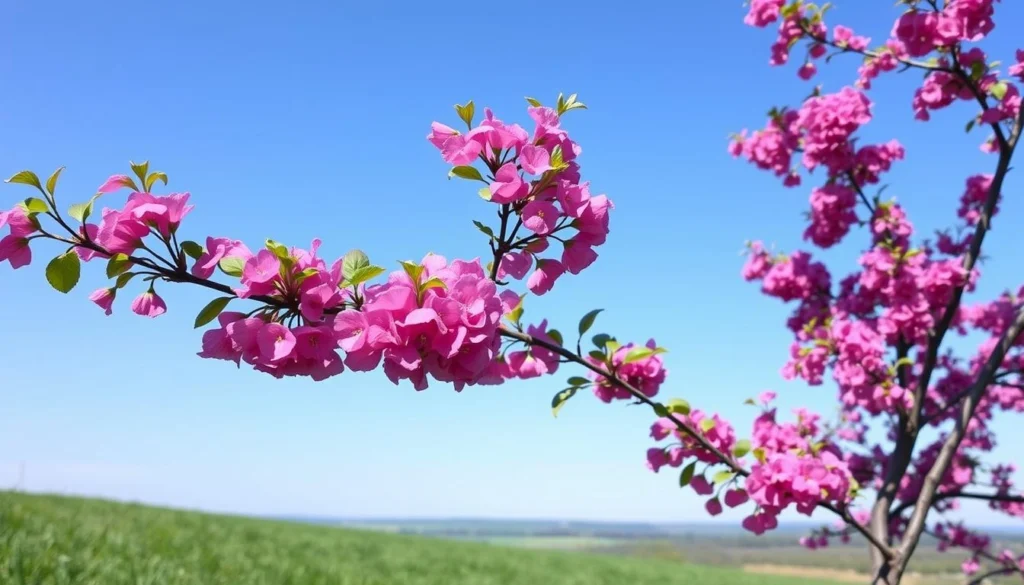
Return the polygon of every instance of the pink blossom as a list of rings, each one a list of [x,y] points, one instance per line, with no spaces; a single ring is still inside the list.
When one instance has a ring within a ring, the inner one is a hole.
[[[731,489],[725,492],[724,501],[727,507],[734,508],[739,506],[749,501],[749,497],[745,490],[741,489]]]
[[[167,309],[166,305],[162,298],[151,289],[136,298],[132,303],[131,308],[133,312],[139,315],[151,318],[155,318],[165,313]]]
[[[531,292],[539,296],[544,294],[550,291],[554,285],[555,281],[565,272],[565,268],[563,264],[556,260],[545,259],[537,261],[537,269],[532,273],[527,282],[527,286]]]
[[[717,497],[709,500],[705,503],[705,508],[708,514],[712,516],[716,516],[722,513],[723,507],[721,501]]]
[[[269,362],[278,362],[290,357],[296,346],[296,339],[291,330],[279,323],[271,322],[264,325],[257,334],[257,342],[263,359]]]
[[[0,262],[8,261],[14,270],[29,265],[32,259],[32,255],[28,239],[24,237],[18,236],[12,234],[0,239]]]
[[[192,268],[192,274],[197,277],[206,279],[212,276],[221,260],[228,258],[238,258],[244,261],[252,257],[252,253],[244,243],[224,238],[207,237],[206,247],[203,253],[195,262]]]
[[[97,188],[97,193],[112,193],[126,187],[131,184],[131,179],[126,175],[113,175],[106,180],[101,186]]]
[[[515,164],[510,162],[502,166],[495,175],[495,180],[490,184],[491,201],[502,204],[512,203],[520,200],[526,197],[529,193],[529,185],[523,181],[516,168]]]
[[[529,144],[522,147],[518,160],[524,171],[533,175],[540,175],[552,169],[550,162],[550,155],[546,149]]]
[[[112,314],[112,308],[116,293],[116,288],[103,288],[95,291],[89,296],[89,300],[93,302],[103,310],[108,317]]]
[[[546,235],[552,232],[555,228],[560,216],[559,212],[555,205],[549,201],[543,200],[533,200],[524,207],[521,213],[523,221],[523,225],[538,235]]]
[[[567,271],[572,274],[578,274],[595,262],[598,256],[592,247],[586,244],[571,239],[564,242],[564,248],[561,260]]]
[[[696,476],[691,479],[690,486],[698,495],[709,495],[715,492],[712,484],[708,482],[704,476]]]

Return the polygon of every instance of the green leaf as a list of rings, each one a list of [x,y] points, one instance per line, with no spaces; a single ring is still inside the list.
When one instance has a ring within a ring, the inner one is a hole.
[[[603,311],[603,309],[597,309],[589,312],[580,320],[578,329],[581,336],[587,332],[593,325],[599,313]]]
[[[84,224],[88,218],[92,215],[95,202],[99,196],[98,194],[92,197],[88,202],[73,205],[70,207],[68,212],[70,217]]]
[[[46,184],[46,188],[52,197],[54,195],[58,180],[60,175],[65,168],[62,166],[53,172],[53,173],[48,179]]]
[[[45,195],[45,193],[38,177],[34,172],[26,170],[14,175],[5,181],[7,183],[24,184],[36,187],[39,191]]]
[[[420,278],[424,270],[423,266],[414,262],[408,261],[401,261],[400,263],[407,274],[410,277],[414,284],[419,284]]]
[[[116,289],[120,289],[125,287],[136,275],[136,273],[130,272],[126,272],[118,276],[115,286]]]
[[[766,460],[766,454],[764,448],[757,448],[753,449],[752,453],[759,463],[764,464]]]
[[[143,162],[139,163],[130,162],[130,166],[133,171],[140,180],[141,181],[145,181],[148,172],[149,164],[148,160]]]
[[[657,416],[662,417],[668,417],[670,413],[664,404],[659,403],[655,403],[652,408]]]
[[[571,387],[573,388],[568,388],[559,392],[553,397],[551,405],[553,416],[557,417],[558,413],[567,401],[573,397],[579,388]]]
[[[236,257],[228,257],[221,259],[218,265],[221,271],[225,273],[226,275],[234,277],[241,277],[244,269],[245,262],[242,258]]]
[[[295,277],[294,282],[296,286],[300,285],[307,279],[317,274],[320,271],[316,268],[307,268],[301,272]]]
[[[275,255],[279,260],[290,260],[291,258],[288,250],[286,246],[280,243],[270,239],[267,239],[264,246]]]
[[[46,279],[53,288],[62,293],[66,294],[73,290],[79,281],[80,277],[80,260],[77,254],[73,251],[69,251],[53,259],[47,266],[45,271]]]
[[[602,333],[595,335],[592,339],[592,341],[595,346],[599,348],[605,348],[608,341],[612,339],[610,335]]]
[[[365,253],[358,249],[353,249],[344,256],[342,264],[342,271],[343,277],[347,280],[351,280],[358,270],[370,266],[370,262],[368,257]]]
[[[686,415],[690,413],[691,409],[690,404],[686,400],[675,398],[668,401],[668,410],[671,412]]]
[[[737,458],[741,458],[750,452],[751,448],[751,444],[749,440],[745,439],[742,439],[736,442],[732,450],[733,455]]]
[[[342,288],[359,285],[372,279],[387,271],[385,268],[377,266],[368,265],[357,269],[352,275],[351,279],[346,279],[342,284]]]
[[[968,133],[973,129],[977,122],[977,118],[972,118],[967,124],[965,128],[965,132]]]
[[[436,277],[432,277],[420,286],[420,291],[423,292],[434,288],[438,288],[447,289],[446,285],[440,278]]]
[[[476,180],[486,182],[480,172],[475,167],[469,166],[458,166],[451,169],[448,176],[450,180],[453,177],[457,177],[470,180]]]
[[[525,299],[525,295],[520,295],[520,300],[516,306],[506,317],[509,321],[515,324],[519,323],[521,319],[525,309],[524,304]]]
[[[693,461],[685,467],[681,472],[679,481],[680,487],[685,487],[689,485],[694,475],[696,465],[698,461]]]
[[[490,190],[490,186],[479,189],[478,194],[482,199],[486,201],[490,201],[493,195]]]
[[[622,346],[616,339],[612,338],[607,341],[605,346],[608,354],[614,354]]]
[[[586,378],[578,376],[573,376],[568,379],[567,382],[570,386],[575,387],[579,387],[584,386],[590,384],[590,380]]]
[[[47,202],[38,198],[27,198],[22,204],[23,207],[26,213],[31,214],[39,214],[49,212],[50,208]]]
[[[700,424],[700,428],[706,433],[713,429],[716,425],[715,419],[711,418],[703,418]]]
[[[457,104],[454,107],[460,118],[466,123],[468,127],[472,127],[472,124],[475,113],[475,103],[471,100],[464,105],[465,106]]]
[[[106,273],[108,278],[113,278],[124,273],[131,268],[131,263],[128,255],[123,253],[119,253],[111,257],[107,264]]]
[[[204,252],[204,250],[202,246],[196,242],[192,241],[185,241],[181,243],[181,248],[184,253],[193,259],[198,260]]]
[[[542,107],[542,105],[540,101],[535,99],[536,98],[529,97],[525,97],[526,101],[532,106],[537,107]]]
[[[745,405],[757,406],[757,402],[752,398],[747,398],[743,403]]]
[[[625,363],[631,363],[643,360],[643,359],[666,352],[666,350],[659,348],[652,349],[647,347],[634,347],[628,351],[622,362]]]
[[[1008,88],[1008,84],[1004,81],[1000,81],[990,86],[988,91],[996,100],[1001,101],[1003,100],[1007,92]]]
[[[157,180],[161,180],[165,186],[168,184],[168,179],[167,175],[163,172],[154,172],[145,179],[145,185],[146,193],[150,191]]]
[[[588,355],[592,358],[599,361],[604,362],[607,358],[606,354],[599,350],[592,350]]]
[[[234,297],[221,297],[213,300],[204,307],[199,313],[195,321],[195,328],[199,328],[211,322],[219,316]]]
[[[474,220],[473,223],[477,228],[478,230],[492,238],[495,238],[495,234],[492,229],[488,226],[479,221]]]
[[[557,171],[562,169],[568,166],[564,161],[563,154],[562,150],[560,146],[556,146],[552,151],[550,158],[550,166]]]
[[[728,470],[720,471],[713,476],[713,484],[721,484],[726,482],[732,479],[736,475],[734,471]]]
[[[561,333],[556,329],[552,329],[547,331],[547,335],[559,346],[564,346],[564,339]]]

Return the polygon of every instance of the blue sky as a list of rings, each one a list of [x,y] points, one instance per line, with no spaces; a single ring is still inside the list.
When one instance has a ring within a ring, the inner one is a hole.
[[[769,106],[796,103],[811,91],[793,70],[766,66],[773,33],[744,27],[741,2],[657,3],[626,12],[612,3],[558,8],[549,3],[453,7],[424,3],[371,8],[369,4],[316,2],[41,3],[13,0],[0,27],[0,75],[9,82],[0,96],[0,171],[7,175],[28,167],[42,174],[67,164],[57,195],[67,205],[83,200],[110,174],[128,172],[127,161],[147,159],[169,174],[173,191],[190,191],[197,208],[182,227],[184,237],[231,236],[255,244],[268,237],[297,246],[321,236],[329,258],[359,246],[380,264],[435,253],[470,259],[487,251],[472,219],[490,220],[492,211],[466,182],[446,181],[447,168],[424,138],[432,120],[456,123],[452,104],[472,99],[504,119],[528,123],[523,95],[550,101],[559,92],[578,92],[590,111],[569,113],[565,123],[583,148],[583,174],[616,202],[611,236],[594,267],[528,304],[526,318],[554,317],[554,326],[570,332],[586,309],[606,308],[597,326],[621,339],[655,339],[669,349],[666,394],[724,414],[744,432],[755,413],[742,400],[767,388],[778,390],[783,409],[805,404],[828,414],[835,398],[832,386],[811,388],[779,378],[791,337],[782,325],[790,310],[739,279],[743,241],[758,237],[784,250],[805,247],[800,240],[808,189],[789,190],[725,152],[730,132],[761,126]],[[654,475],[643,467],[650,413],[579,396],[554,420],[548,404],[564,377],[467,390],[460,395],[439,383],[423,393],[391,385],[381,373],[344,375],[324,383],[282,380],[195,357],[201,338],[191,321],[209,297],[183,287],[162,289],[171,311],[155,322],[134,316],[123,301],[108,319],[85,298],[103,283],[100,265],[90,266],[79,289],[66,297],[50,290],[42,277],[43,248],[33,268],[0,272],[0,316],[5,334],[0,362],[0,485],[13,486],[25,461],[25,487],[246,513],[370,516],[496,516],[678,521],[706,518],[696,497],[679,491],[673,474]],[[883,78],[874,91],[876,121],[864,131],[864,140],[902,139],[909,155],[890,175],[891,187],[924,233],[950,223],[965,177],[995,165],[976,148],[983,134],[961,135],[970,111],[954,107],[927,125],[913,122],[910,104],[916,73]],[[990,239],[981,299],[1019,283],[1019,230],[1024,227],[1024,208],[1011,196]],[[830,17],[880,39],[896,16],[890,0],[846,0]],[[831,91],[855,79],[855,60],[838,58],[818,81]],[[851,271],[865,234],[857,233],[843,249],[826,254],[841,275]],[[1015,459],[1006,446],[1024,441],[1020,427],[1002,419],[1001,461]],[[992,37],[993,58],[1012,59],[1011,35],[1004,25]],[[1000,22],[1024,19],[1024,7],[1004,2]],[[0,191],[4,209],[29,193],[10,185]],[[1005,521],[980,510],[989,523]],[[1021,188],[1013,176],[1006,192]]]

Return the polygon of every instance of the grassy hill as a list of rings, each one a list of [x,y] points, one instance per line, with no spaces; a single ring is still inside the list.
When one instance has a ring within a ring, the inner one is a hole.
[[[699,583],[703,585],[822,585],[826,582],[748,574],[732,569],[695,566],[666,561],[594,556],[581,553],[508,549],[486,544],[448,541],[285,522],[203,514],[97,500],[0,492],[0,583],[43,585],[281,585],[667,585]]]

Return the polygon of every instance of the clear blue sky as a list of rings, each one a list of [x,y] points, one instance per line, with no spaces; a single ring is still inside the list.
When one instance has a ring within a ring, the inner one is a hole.
[[[319,235],[330,258],[358,246],[383,264],[432,252],[473,258],[487,249],[470,220],[492,217],[470,184],[445,179],[447,168],[424,138],[433,119],[455,123],[452,104],[472,99],[506,119],[526,123],[525,94],[549,101],[560,91],[579,93],[591,110],[569,114],[566,123],[583,147],[583,175],[616,202],[612,232],[597,265],[528,305],[528,318],[554,317],[556,327],[571,331],[585,309],[604,307],[598,327],[627,340],[653,337],[669,349],[670,382],[663,391],[727,415],[745,432],[754,413],[741,401],[767,388],[778,390],[785,410],[805,403],[827,414],[835,398],[832,386],[809,388],[779,378],[791,337],[782,325],[790,310],[739,279],[743,241],[757,237],[786,250],[799,246],[808,189],[791,190],[726,154],[727,136],[744,127],[760,127],[769,106],[796,103],[811,90],[789,69],[766,66],[773,33],[744,27],[742,2],[664,2],[629,11],[613,3],[469,5],[243,1],[162,3],[115,1],[96,3],[11,1],[0,27],[0,170],[5,176],[28,167],[42,174],[67,164],[57,195],[67,204],[85,199],[109,174],[128,172],[127,161],[147,159],[169,173],[173,190],[190,190],[197,207],[182,229],[185,237],[232,236],[256,245],[268,237],[299,246]],[[679,492],[674,474],[652,475],[643,467],[650,415],[639,408],[603,405],[588,396],[578,397],[554,420],[548,402],[564,377],[455,392],[439,383],[423,393],[391,385],[381,373],[345,375],[322,384],[283,380],[195,357],[202,333],[192,330],[193,317],[209,297],[195,290],[163,287],[171,312],[155,321],[135,317],[123,301],[108,319],[85,298],[104,281],[96,264],[69,297],[49,290],[39,264],[23,271],[0,271],[0,317],[4,331],[0,367],[0,485],[14,485],[20,460],[26,462],[28,489],[93,494],[223,511],[358,516],[479,516],[675,520],[705,519],[696,497]],[[892,187],[924,232],[950,222],[966,175],[991,170],[995,160],[977,152],[982,133],[961,137],[968,110],[942,111],[934,124],[913,123],[910,101],[917,74],[884,78],[871,94],[878,104],[865,140],[903,139],[909,156],[890,176]],[[983,294],[988,297],[1021,280],[1019,231],[1024,227],[1024,208],[1011,196],[991,238]],[[845,0],[831,15],[878,39],[889,31],[892,0]],[[1004,2],[994,44],[1004,61],[1012,58],[1009,22],[1024,20],[1024,7]],[[831,91],[855,78],[855,62],[839,58],[820,80]],[[1015,459],[1007,445],[1024,441],[1019,425],[1003,420],[1001,461]],[[845,272],[854,269],[855,248],[829,254]],[[0,190],[4,209],[29,192],[10,185]],[[1021,189],[1015,176],[1006,191]]]

